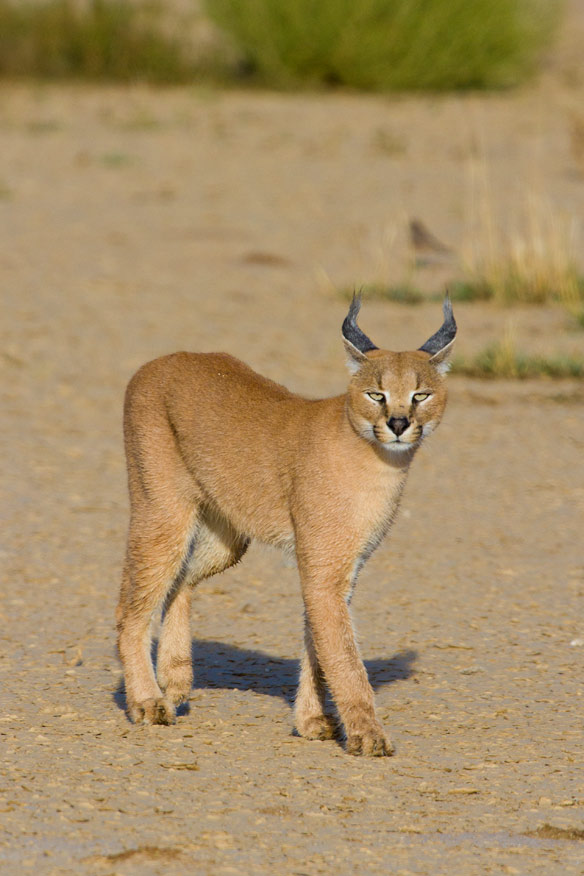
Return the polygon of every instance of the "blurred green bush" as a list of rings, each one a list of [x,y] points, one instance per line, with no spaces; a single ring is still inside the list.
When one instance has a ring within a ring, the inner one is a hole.
[[[248,71],[264,84],[272,87],[289,88],[331,84],[369,90],[442,90],[507,87],[518,83],[534,71],[543,50],[551,42],[562,4],[553,0],[206,0],[207,15],[225,32],[230,35],[243,56]]]

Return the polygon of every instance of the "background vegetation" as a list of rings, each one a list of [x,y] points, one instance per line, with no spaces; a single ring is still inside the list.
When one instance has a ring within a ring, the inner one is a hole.
[[[206,8],[210,17],[231,36],[247,61],[249,71],[265,84],[280,87],[334,84],[369,90],[447,90],[469,88],[489,88],[513,85],[533,71],[542,49],[549,41],[558,18],[560,4],[543,0],[372,0],[297,0],[285,3],[277,0],[206,0]]]
[[[512,379],[547,378],[551,379],[580,378],[584,377],[584,361],[583,357],[563,354],[554,356],[531,355],[517,350],[512,328],[508,325],[501,339],[480,351],[471,359],[455,357],[452,364],[452,373],[470,377],[486,379]]]
[[[0,0],[0,76],[67,77],[113,80],[138,79],[168,83],[189,81],[201,76],[243,78],[276,88],[315,87],[337,85],[366,90],[441,90],[502,87],[516,84],[532,72],[553,35],[561,3],[545,0],[359,0],[206,0],[205,10],[220,32],[210,52],[199,53],[177,13],[162,4],[124,0],[42,0],[24,3],[13,0]]]
[[[45,0],[39,3],[22,3],[0,0],[0,75],[17,77],[22,76],[45,78],[75,78],[124,81],[137,79],[162,83],[181,82],[192,79],[198,70],[186,40],[163,25],[161,7],[153,4],[133,5],[125,0],[92,0],[86,4],[71,0]]]

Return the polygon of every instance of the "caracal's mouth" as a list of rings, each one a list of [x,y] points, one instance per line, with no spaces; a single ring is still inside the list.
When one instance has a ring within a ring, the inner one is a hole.
[[[397,437],[391,438],[389,437],[381,439],[375,436],[375,442],[387,451],[400,452],[410,451],[414,449],[420,444],[421,436],[414,440],[405,440],[401,437]]]
[[[410,442],[411,441],[404,441],[399,438],[397,438],[384,443],[386,447],[391,450],[401,452],[413,449],[419,442],[418,440]]]

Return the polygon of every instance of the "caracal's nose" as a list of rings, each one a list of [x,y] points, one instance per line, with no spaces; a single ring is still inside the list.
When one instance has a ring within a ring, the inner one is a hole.
[[[397,437],[398,437],[407,429],[410,424],[409,418],[405,417],[392,417],[387,422],[388,427],[392,430]]]

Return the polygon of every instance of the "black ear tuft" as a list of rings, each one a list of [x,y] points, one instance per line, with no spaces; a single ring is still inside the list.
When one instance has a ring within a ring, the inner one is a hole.
[[[342,325],[342,333],[344,338],[358,350],[363,353],[379,348],[373,343],[357,325],[357,318],[361,305],[361,294],[353,293],[353,298],[350,305],[349,311]]]
[[[419,348],[420,351],[428,352],[433,357],[447,346],[452,343],[456,335],[457,327],[454,317],[451,301],[447,291],[443,304],[444,321],[440,329],[427,340],[424,345]]]

